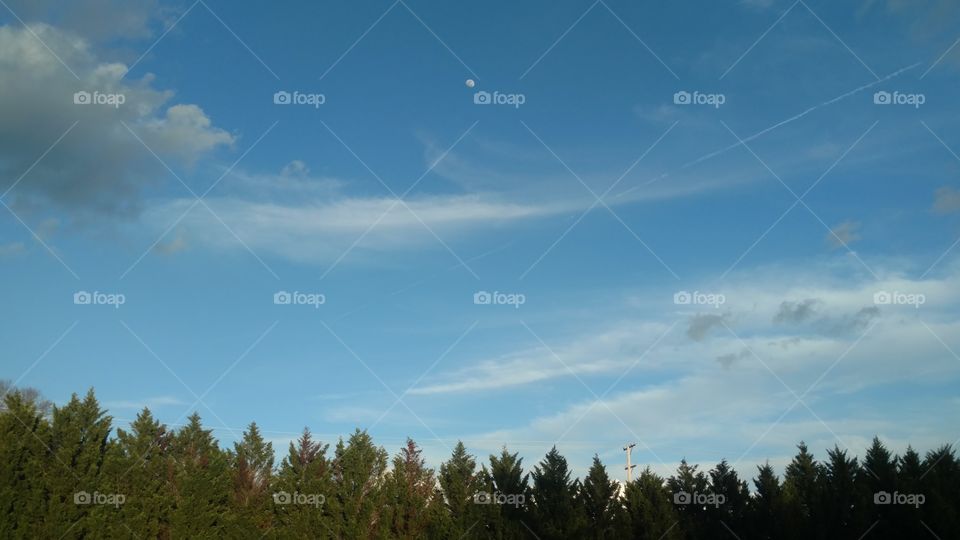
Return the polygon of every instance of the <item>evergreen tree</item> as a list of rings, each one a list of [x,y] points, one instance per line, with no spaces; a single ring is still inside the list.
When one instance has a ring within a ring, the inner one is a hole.
[[[897,490],[897,459],[885,446],[878,437],[874,437],[864,457],[862,469],[859,480],[861,495],[867,503],[865,520],[870,524],[876,523],[870,534],[879,540],[892,539],[896,537],[894,521],[897,510],[892,504],[875,504],[884,497],[892,497]]]
[[[20,392],[13,391],[6,394],[3,400],[3,408],[0,412],[0,538],[41,538],[44,534],[44,520],[47,502],[44,492],[45,466],[43,461],[47,451],[44,441],[49,439],[49,425],[34,401],[24,397]]]
[[[578,498],[587,524],[586,536],[595,539],[610,539],[622,537],[623,532],[623,504],[620,497],[618,484],[609,478],[606,469],[596,454],[584,482]]]
[[[104,485],[109,487],[112,492],[124,494],[126,500],[116,513],[115,519],[109,520],[107,536],[126,536],[132,530],[152,538],[168,538],[170,534],[169,524],[173,503],[172,483],[174,464],[169,454],[172,443],[172,436],[165,427],[155,420],[149,410],[144,408],[131,425],[130,432],[118,428],[116,438],[109,447],[103,469],[104,475]]]
[[[512,454],[504,447],[499,456],[492,455],[489,457],[490,467],[489,471],[484,470],[484,486],[488,502],[498,494],[515,503],[511,504],[497,504],[485,505],[485,530],[495,538],[517,538],[527,536],[530,532],[528,509],[530,502],[529,475],[523,473],[522,460],[517,452]]]
[[[175,466],[173,481],[174,507],[170,518],[171,538],[221,538],[237,532],[237,522],[231,499],[231,483],[230,470],[226,454],[220,448],[211,431],[203,428],[198,413],[193,413],[188,419],[188,424],[177,431],[173,439],[172,454]]]
[[[690,465],[683,458],[676,474],[667,480],[667,485],[671,493],[680,521],[680,529],[686,539],[700,539],[706,537],[713,529],[708,520],[706,506],[699,504],[694,504],[695,498],[709,496],[708,482],[703,472],[698,470],[698,465]]]
[[[738,474],[730,466],[726,460],[722,460],[716,467],[709,472],[710,483],[709,488],[710,494],[716,496],[717,503],[706,507],[708,517],[713,523],[712,536],[722,538],[730,537],[730,530],[737,536],[741,536],[745,533],[747,526],[747,508],[750,496],[749,490],[746,482],[739,479]]]
[[[537,536],[543,540],[573,538],[580,537],[584,532],[585,521],[580,512],[581,507],[576,504],[577,488],[571,477],[567,462],[554,446],[534,469],[531,474],[532,482],[531,491],[531,515]]]
[[[389,512],[389,534],[391,538],[410,540],[426,536],[445,510],[442,499],[437,493],[434,471],[426,467],[425,462],[421,456],[422,451],[413,440],[407,438],[407,443],[393,459],[393,468],[387,476],[385,491],[385,505]]]
[[[274,506],[278,521],[279,536],[291,538],[338,537],[336,519],[339,513],[334,492],[332,463],[325,457],[329,446],[313,439],[309,429],[305,428],[296,445],[290,443],[287,456],[283,459],[277,475],[272,495]]]
[[[926,472],[921,475],[922,492],[926,498],[923,508],[924,522],[934,534],[942,538],[960,538],[960,482],[960,463],[950,445],[944,445],[926,454],[923,466]]]
[[[818,538],[820,528],[819,524],[821,504],[821,478],[822,468],[809,451],[805,443],[801,442],[798,446],[799,452],[787,466],[785,470],[783,487],[786,510],[785,516],[786,522],[785,532],[789,538]]]
[[[476,461],[467,451],[462,442],[458,441],[449,460],[440,465],[439,481],[444,497],[450,519],[450,528],[447,536],[455,538],[462,538],[466,535],[476,537],[484,528],[480,523],[482,519],[482,514],[473,497],[484,488],[476,469]]]
[[[647,467],[641,473],[637,479],[627,484],[624,495],[629,537],[639,540],[680,540],[684,535],[679,525],[680,519],[673,502],[673,495],[662,477],[658,476]]]
[[[387,461],[387,454],[385,450],[374,445],[370,436],[365,432],[358,429],[350,437],[346,445],[341,438],[336,447],[334,464],[335,496],[339,514],[336,530],[345,538],[355,539],[380,537],[386,525],[383,516],[383,495],[382,490]]]
[[[753,481],[755,488],[755,494],[750,501],[750,514],[751,530],[754,537],[759,540],[772,540],[785,537],[784,525],[785,519],[785,506],[782,487],[779,480],[770,464],[758,466],[758,475]]]
[[[111,428],[111,418],[101,409],[91,388],[82,401],[75,393],[66,405],[53,408],[51,427],[45,446],[49,449],[44,465],[48,502],[43,535],[58,538],[66,535],[79,537],[102,534],[111,511],[116,512],[117,506],[91,504],[101,491],[106,495],[118,495],[101,485],[101,473]]]
[[[925,473],[921,457],[912,447],[908,446],[905,452],[898,462],[897,479],[898,492],[906,494],[919,494],[926,497],[923,481]],[[893,521],[894,536],[898,538],[907,538],[920,536],[926,532],[923,524],[933,520],[925,516],[928,506],[924,504],[919,506],[900,505],[894,508]],[[865,500],[868,506],[874,501]]]
[[[246,522],[245,526],[267,529],[270,525],[271,508],[271,483],[273,471],[274,455],[271,443],[265,442],[256,423],[252,422],[243,434],[242,439],[234,444],[233,461],[234,495],[237,507]]]
[[[836,446],[831,450],[827,450],[828,458],[824,472],[824,492],[822,496],[822,513],[824,517],[824,525],[832,538],[842,539],[846,538],[859,539],[870,524],[866,522],[865,504],[866,500],[857,489],[857,480],[862,474],[856,457],[848,458],[846,451]]]

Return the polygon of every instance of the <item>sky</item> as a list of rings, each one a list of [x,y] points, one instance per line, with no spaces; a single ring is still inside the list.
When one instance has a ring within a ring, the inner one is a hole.
[[[172,427],[196,410],[226,447],[254,420],[279,452],[306,426],[328,443],[361,427],[392,453],[412,436],[435,468],[460,439],[481,459],[507,445],[531,466],[555,444],[581,476],[595,453],[622,479],[625,444],[636,443],[632,462],[669,474],[683,457],[708,467],[725,458],[748,477],[766,460],[781,470],[803,439],[819,457],[835,445],[861,455],[875,434],[896,451],[931,448],[960,438],[960,108],[955,97],[960,67],[960,5],[948,0],[874,0],[854,5],[824,0],[636,3],[618,0],[435,3],[421,0],[256,4],[209,0],[164,2],[1,0],[0,9],[0,279],[4,291],[1,377],[38,389],[56,403],[91,387],[122,428],[145,406]]]

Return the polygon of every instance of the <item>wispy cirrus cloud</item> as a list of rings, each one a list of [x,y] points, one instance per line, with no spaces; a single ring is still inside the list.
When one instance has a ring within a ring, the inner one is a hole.
[[[944,325],[947,338],[960,323],[951,309],[960,298],[960,270],[955,266],[942,278],[914,279],[892,271],[883,273],[882,281],[852,279],[836,283],[824,266],[817,272],[795,272],[789,276],[784,269],[757,270],[742,274],[723,289],[726,299],[723,313],[671,304],[671,292],[641,294],[646,298],[659,298],[645,318],[615,318],[585,330],[581,336],[563,338],[545,348],[532,336],[528,344],[496,357],[473,359],[471,367],[432,376],[410,392],[424,395],[457,392],[487,392],[572,376],[618,376],[633,365],[636,374],[695,373],[728,367],[765,369],[749,359],[756,354],[803,380],[813,381],[817,369],[822,370],[862,337],[858,350],[871,350],[878,363],[871,368],[878,382],[891,380],[901,375],[898,367],[903,358],[912,355],[911,348],[926,350],[936,370],[947,371],[954,367],[924,325]],[[923,294],[926,302],[921,306],[874,303],[880,291]],[[663,336],[670,325],[683,321],[690,325],[685,335],[682,325]],[[921,309],[927,324],[916,317]],[[708,359],[723,359],[718,365]],[[867,337],[862,334],[876,325]],[[643,352],[657,344],[647,355]]]

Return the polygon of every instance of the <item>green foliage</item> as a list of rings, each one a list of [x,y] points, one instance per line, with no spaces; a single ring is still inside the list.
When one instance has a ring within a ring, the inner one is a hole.
[[[276,527],[284,532],[284,536],[292,538],[314,538],[318,533],[336,537],[337,518],[339,514],[336,498],[332,496],[334,491],[332,462],[325,456],[329,446],[313,439],[309,429],[305,429],[296,444],[290,443],[287,455],[281,463],[271,495],[276,514]]]
[[[18,392],[5,395],[3,412],[0,416],[0,519],[0,538],[38,538],[42,536],[44,519],[46,515],[47,499],[45,495],[45,468],[44,463],[47,453],[45,441],[49,439],[49,424],[43,417],[33,401],[26,399]]]
[[[479,524],[483,521],[482,508],[475,502],[474,497],[483,487],[482,479],[478,473],[474,457],[469,454],[462,442],[458,441],[449,460],[440,465],[439,482],[449,518],[447,537],[460,538],[468,537],[476,539],[485,528]]]
[[[63,406],[52,406],[34,390],[18,390],[0,382],[0,538],[106,538],[447,539],[611,539],[665,540],[739,538],[743,540],[898,538],[960,538],[960,462],[951,446],[940,446],[922,456],[911,448],[897,458],[875,437],[861,461],[839,446],[828,450],[824,462],[818,462],[804,443],[785,469],[782,483],[769,463],[758,468],[752,491],[724,459],[706,474],[684,460],[667,480],[646,468],[628,485],[612,480],[597,455],[582,481],[574,478],[566,460],[555,447],[527,474],[518,454],[504,449],[481,467],[460,442],[436,473],[427,467],[420,448],[410,439],[388,463],[387,452],[360,429],[337,443],[332,453],[306,429],[275,468],[273,448],[253,422],[227,452],[194,413],[181,428],[171,431],[144,408],[127,429],[112,430],[112,419],[100,407],[92,391],[81,398],[75,395]],[[717,505],[683,498],[696,495],[723,501]],[[876,498],[884,492],[897,500]]]
[[[786,506],[785,519],[785,531],[789,538],[818,538],[821,515],[818,514],[822,503],[820,493],[820,483],[822,479],[822,466],[816,462],[805,443],[801,442],[798,446],[799,452],[787,466],[785,470],[784,481],[784,497]]]
[[[595,455],[591,466],[579,492],[579,503],[583,510],[587,528],[585,536],[596,540],[620,538],[624,531],[625,521],[624,508],[619,493],[619,485],[614,481],[610,479],[599,457]]]
[[[504,447],[499,456],[489,455],[489,472],[486,468],[482,471],[483,483],[483,494],[487,497],[477,502],[484,502],[484,525],[488,537],[497,538],[520,538],[530,533],[528,510],[530,501],[529,474],[523,474],[522,460],[517,452],[512,454]],[[506,504],[498,504],[498,497],[503,497]]]
[[[742,481],[726,460],[722,460],[716,467],[709,472],[709,493],[723,497],[723,504],[707,506],[708,520],[712,523],[721,523],[722,528],[737,531],[742,531],[746,529],[748,509],[750,498],[749,490],[746,482]],[[717,536],[726,536],[722,534]]]
[[[203,429],[199,415],[195,413],[188,418],[188,423],[175,434],[171,451],[174,467],[173,475],[174,507],[171,513],[171,538],[221,538],[229,531],[235,530],[235,521],[232,510],[230,470],[226,454],[220,448],[211,430]]]
[[[682,459],[675,475],[670,477],[667,482],[671,498],[676,504],[676,510],[680,522],[678,527],[683,534],[683,538],[694,539],[704,538],[715,524],[709,523],[707,517],[707,506],[700,504],[690,504],[693,498],[708,495],[708,482],[704,473],[698,470],[698,465],[689,465],[686,460]]]
[[[264,441],[257,425],[253,421],[244,433],[241,440],[235,444],[231,457],[233,469],[234,505],[238,510],[239,525],[244,529],[268,530],[272,527],[273,501],[270,490],[273,472],[274,455],[272,444]]]
[[[444,514],[442,495],[438,493],[434,471],[425,466],[425,462],[421,457],[421,450],[412,439],[408,439],[407,443],[393,459],[391,471],[387,474],[384,489],[385,519],[389,524],[389,537],[410,540],[425,537],[439,516]]]
[[[582,508],[576,504],[576,498],[579,488],[578,482],[572,481],[567,462],[554,446],[534,469],[531,475],[533,483],[531,490],[531,513],[532,523],[531,528],[535,528],[536,535],[543,540],[574,538],[580,537],[584,534],[585,524]]]
[[[110,520],[106,524],[111,536],[125,536],[126,527],[136,531],[143,531],[146,536],[164,538],[170,535],[169,521],[173,506],[173,481],[174,464],[171,454],[173,438],[166,428],[154,419],[150,411],[145,408],[131,425],[130,433],[120,428],[108,449],[103,470],[104,484],[111,493],[125,494],[124,504],[115,509],[118,519]]]
[[[755,493],[749,506],[749,515],[750,531],[753,537],[759,540],[771,540],[784,537],[785,512],[786,510],[783,490],[779,480],[770,464],[758,466],[758,475],[753,481],[755,489]]]
[[[673,495],[663,479],[647,467],[641,473],[639,477],[627,485],[625,491],[625,507],[629,537],[641,540],[677,540],[683,537],[679,527],[680,517],[673,503]]]
[[[91,389],[81,401],[75,393],[64,407],[54,407],[49,435],[45,442],[48,452],[48,459],[44,460],[45,486],[51,493],[46,502],[45,530],[56,537],[83,537],[104,529],[106,523],[116,516],[116,506],[81,504],[74,502],[103,493],[116,495],[102,480],[101,471],[105,458],[111,426],[111,418],[101,409]]]
[[[333,472],[334,481],[336,486],[334,496],[339,511],[336,523],[336,531],[345,538],[375,538],[383,536],[387,525],[383,515],[384,511],[383,487],[387,464],[387,453],[383,448],[375,446],[370,436],[365,432],[358,429],[350,437],[347,444],[341,439],[336,446]]]

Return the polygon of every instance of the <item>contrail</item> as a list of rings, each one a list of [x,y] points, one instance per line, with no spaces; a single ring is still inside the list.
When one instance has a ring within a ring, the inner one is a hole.
[[[688,168],[715,157],[787,124],[802,118],[819,109],[833,104],[855,94],[880,84],[900,75],[904,72],[915,68],[922,64],[918,62],[910,66],[902,68],[876,81],[866,84],[820,104],[812,106],[801,112],[726,147],[707,154],[680,166],[678,170]],[[619,197],[667,177],[671,173],[663,173],[658,177],[624,191],[616,196]]]

